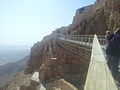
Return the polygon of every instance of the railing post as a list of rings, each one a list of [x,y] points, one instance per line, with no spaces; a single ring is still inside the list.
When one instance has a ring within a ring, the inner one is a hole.
[[[103,45],[105,45],[105,39],[103,39]]]
[[[86,35],[84,38],[85,42],[84,40],[85,43],[85,47],[86,45]]]
[[[84,39],[81,35],[81,41],[84,42]]]
[[[90,39],[91,37],[89,35],[89,46],[90,44]]]

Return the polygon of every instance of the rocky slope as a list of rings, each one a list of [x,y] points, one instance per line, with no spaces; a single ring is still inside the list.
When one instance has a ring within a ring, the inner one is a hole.
[[[0,90],[20,90],[20,87],[25,86],[30,87],[31,84],[29,83],[31,83],[30,80],[31,75],[29,74],[25,75],[27,74],[24,74],[23,70],[22,72],[17,72],[14,76],[10,82],[11,83],[6,84],[4,87],[0,88]],[[28,90],[30,90],[29,88]],[[34,90],[33,88],[32,90]]]
[[[86,58],[83,57],[85,53],[84,50],[82,50],[77,47],[73,48],[72,45],[67,46],[62,43],[63,44],[60,44],[65,46],[63,47],[57,42],[53,39],[56,34],[65,34],[63,35],[72,34],[78,35],[83,34],[93,34],[104,35],[106,30],[115,31],[116,28],[120,27],[120,1],[118,0],[97,0],[95,3],[95,4],[81,8],[76,11],[76,15],[74,16],[72,24],[68,25],[70,26],[60,28],[55,30],[52,34],[45,37],[41,42],[37,42],[31,49],[30,60],[28,61],[28,65],[25,71],[26,74],[30,74],[35,71],[39,71],[40,78],[39,76],[39,78],[44,85],[45,83],[45,85],[51,82],[58,80],[58,78],[63,79],[67,82],[71,83],[72,84],[77,88],[81,90],[83,89],[84,84],[88,67],[89,63],[89,61],[84,60],[87,58],[90,58],[90,52],[87,53]],[[65,49],[64,47],[65,47],[69,47],[73,49],[73,50],[80,51],[81,56],[78,56]],[[56,89],[51,89],[54,90],[58,90]],[[52,51],[52,55],[51,53]]]
[[[29,56],[28,56],[23,59],[19,61],[12,63],[10,63],[0,66],[0,87],[1,87],[8,83],[13,79],[14,75],[18,72],[24,71],[26,67],[27,63],[27,60],[29,60]]]

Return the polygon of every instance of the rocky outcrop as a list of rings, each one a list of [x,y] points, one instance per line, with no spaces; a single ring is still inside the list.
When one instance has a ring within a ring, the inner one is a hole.
[[[61,80],[57,80],[53,82],[48,83],[47,86],[47,90],[78,90],[78,89],[74,87],[74,86],[67,82],[63,79],[59,79]]]
[[[53,38],[53,35],[49,35],[45,37],[44,38],[41,42],[37,42],[36,44],[33,44],[35,45],[31,48],[30,59],[28,62],[28,66],[25,72],[27,73],[31,73],[36,70],[37,72],[39,70],[45,60],[46,56],[45,58],[45,55],[50,53],[48,53],[49,49],[49,43],[51,43]]]
[[[113,31],[117,28],[120,27],[120,9],[119,4],[120,6],[120,1],[118,0],[113,0],[109,1],[110,0],[106,1],[106,4],[104,8],[104,12],[107,19],[106,21],[108,26],[108,29],[112,31]]]
[[[95,34],[104,35],[106,30],[108,30],[112,31],[112,32],[116,30],[116,28],[120,27],[120,16],[119,18],[120,14],[120,7],[119,9],[120,1],[118,0],[100,0],[95,3],[95,4],[81,8],[76,11],[76,14],[73,20],[73,24],[71,28],[71,33],[74,34]],[[82,9],[82,13],[81,11]]]

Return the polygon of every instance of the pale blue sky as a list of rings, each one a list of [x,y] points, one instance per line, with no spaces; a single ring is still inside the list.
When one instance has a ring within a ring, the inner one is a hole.
[[[72,23],[73,17],[75,14],[76,9],[80,8],[80,7],[88,5],[93,3],[97,0],[0,0],[0,45],[32,45],[36,42],[41,40],[44,36],[49,34],[54,30],[62,26],[66,26]]]

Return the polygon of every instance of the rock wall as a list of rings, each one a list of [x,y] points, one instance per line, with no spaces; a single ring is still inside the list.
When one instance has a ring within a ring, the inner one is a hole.
[[[44,57],[49,48],[49,43],[51,42],[52,38],[52,37],[53,36],[49,35],[45,37],[44,38],[41,42],[39,42],[35,43],[33,47],[31,48],[30,59],[28,62],[28,66],[25,72],[28,73],[32,73],[34,71],[39,69],[44,61],[45,60]]]
[[[119,26],[120,28],[120,7],[119,9],[120,1],[118,0],[99,0],[94,4],[89,6],[83,7],[84,9],[84,11],[82,12],[79,11],[83,8],[81,8],[76,11],[76,14],[73,20],[73,25],[71,27],[71,33],[74,34],[95,34],[104,35],[106,30],[111,30],[109,31],[114,32]]]

